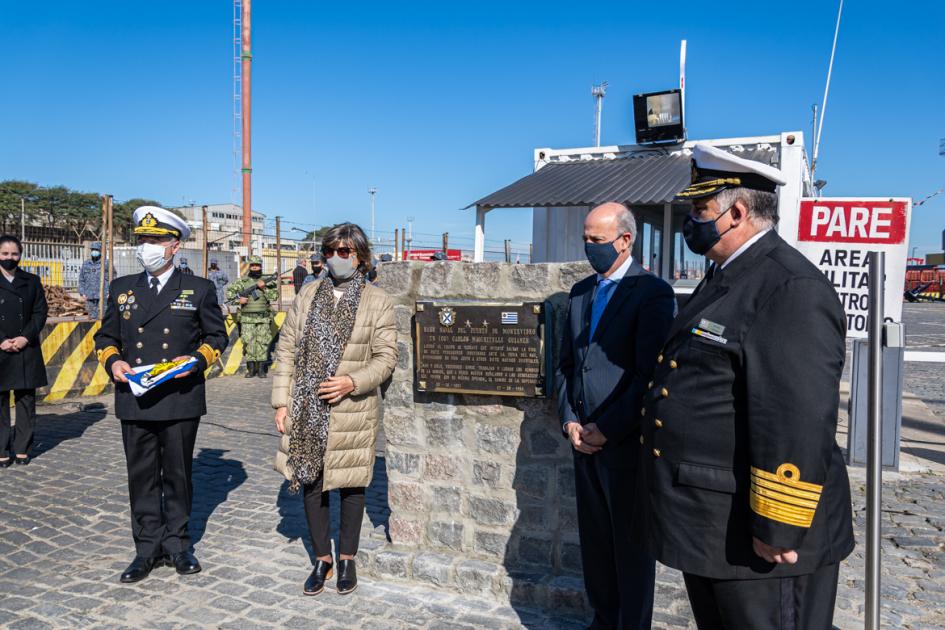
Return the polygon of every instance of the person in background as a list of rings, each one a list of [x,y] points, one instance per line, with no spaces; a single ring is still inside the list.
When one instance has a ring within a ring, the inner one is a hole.
[[[32,444],[35,421],[36,388],[47,385],[47,376],[40,345],[40,333],[47,319],[48,307],[40,277],[18,268],[23,249],[19,239],[12,235],[1,235],[0,240],[0,468],[6,468],[14,462],[22,466],[30,462],[29,450]],[[11,390],[14,398],[16,415],[15,429],[11,429],[11,408],[9,397]]]
[[[229,282],[229,278],[223,270],[219,267],[217,258],[211,258],[209,262],[209,269],[208,278],[215,286],[218,302],[226,313],[225,299],[225,290],[226,286]]]
[[[648,272],[630,255],[637,232],[635,217],[624,204],[610,202],[599,205],[585,218],[583,239],[586,256],[596,273],[575,284],[570,293],[556,381],[562,430],[573,446],[578,525],[585,589],[594,614],[591,629],[649,629],[653,610],[655,563],[631,533],[637,509],[636,472],[642,418],[638,412],[662,342],[674,317],[676,299],[668,283]]]
[[[304,280],[303,285],[316,280],[321,280],[327,276],[327,272],[325,269],[323,256],[319,253],[311,254],[310,262],[312,273],[306,276]]]
[[[230,285],[226,291],[228,300],[236,299],[239,306],[240,331],[246,363],[246,378],[256,377],[267,378],[269,351],[274,335],[272,328],[273,311],[272,306],[279,298],[279,289],[278,280],[267,280],[262,277],[262,258],[258,256],[251,256],[248,262],[248,274]]]
[[[206,415],[205,370],[217,360],[229,341],[213,285],[206,279],[181,273],[174,267],[174,256],[189,233],[189,226],[173,212],[154,206],[142,206],[133,212],[137,259],[143,272],[114,279],[101,327],[94,337],[98,360],[115,383],[115,415],[119,418],[126,460],[135,558],[119,578],[122,583],[137,582],[147,577],[155,567],[173,566],[181,576],[199,572],[202,568],[192,550],[189,523],[193,495],[192,472],[193,452],[201,416]],[[197,360],[191,369],[139,396],[134,395],[127,380],[134,368],[192,358]]]
[[[189,266],[188,260],[182,257],[180,260],[179,269],[182,274],[187,275],[194,275],[193,270]]]
[[[86,313],[89,318],[96,319],[100,316],[100,289],[104,286],[106,300],[109,282],[107,272],[107,263],[103,263],[102,246],[100,242],[93,242],[90,246],[90,258],[84,261],[80,270],[78,285],[78,291],[81,297],[85,299]],[[112,265],[112,278],[118,277]],[[101,275],[104,268],[106,275],[103,282]]]
[[[295,294],[298,294],[305,282],[306,277],[308,274],[308,270],[306,266],[306,261],[304,257],[298,257],[297,264],[293,272],[292,277]]]
[[[787,183],[778,168],[699,143],[692,150],[693,183],[676,198],[693,203],[682,229],[688,248],[714,264],[676,318],[659,355],[652,383],[643,400],[644,424],[639,448],[643,485],[641,508],[648,547],[659,562],[682,571],[695,621],[699,629],[830,629],[832,625],[840,562],[854,549],[850,487],[844,458],[836,441],[840,381],[845,358],[845,314],[832,283],[807,259],[778,235],[778,186]]]
[[[339,594],[351,593],[358,586],[355,563],[365,505],[365,490],[372,478],[379,418],[379,386],[392,374],[398,355],[393,303],[384,291],[365,281],[372,263],[369,242],[361,227],[346,222],[330,229],[323,238],[322,247],[330,276],[305,285],[287,313],[276,352],[272,396],[276,428],[283,435],[274,466],[291,482],[290,490],[303,490],[305,511],[317,561],[303,587],[304,595],[318,595],[334,572],[330,532],[329,490],[340,489],[341,501],[340,543],[338,548],[336,589]]]

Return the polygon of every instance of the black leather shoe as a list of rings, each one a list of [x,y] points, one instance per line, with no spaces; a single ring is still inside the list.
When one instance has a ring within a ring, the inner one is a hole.
[[[132,562],[128,567],[121,575],[120,582],[125,583],[132,583],[140,581],[147,577],[156,566],[161,566],[164,561],[164,557],[148,557],[136,556]]]
[[[352,558],[351,560],[339,560],[339,572],[336,587],[337,592],[342,595],[348,594],[354,591],[357,587],[357,579],[355,562]]]
[[[12,465],[13,463],[13,459],[12,457],[0,462],[0,468],[6,468]]]
[[[263,362],[257,363],[257,376],[262,379],[266,379],[268,371],[268,364]]]
[[[313,596],[323,592],[326,580],[332,577],[333,573],[333,565],[321,560],[317,560],[310,575],[305,582],[303,589],[303,594]]]
[[[199,562],[195,556],[191,551],[188,550],[170,555],[170,564],[174,566],[178,574],[183,575],[188,575],[200,572],[202,568]]]
[[[32,459],[27,455],[23,457],[17,456],[14,458],[17,465],[28,465]]]
[[[252,361],[246,361],[246,371],[245,378],[251,378],[256,376],[257,363]]]

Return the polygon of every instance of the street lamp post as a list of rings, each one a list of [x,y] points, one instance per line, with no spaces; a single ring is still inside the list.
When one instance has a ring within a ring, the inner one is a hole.
[[[371,196],[371,243],[373,247],[376,239],[375,226],[375,199],[377,191],[377,187],[371,187],[367,190]]]

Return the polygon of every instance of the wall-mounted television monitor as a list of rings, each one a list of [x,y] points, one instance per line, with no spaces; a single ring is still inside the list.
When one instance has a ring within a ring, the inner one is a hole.
[[[678,88],[664,91],[640,94],[633,96],[635,126],[637,143],[642,144],[662,142],[681,142],[685,140],[685,129],[682,110],[681,92]]]

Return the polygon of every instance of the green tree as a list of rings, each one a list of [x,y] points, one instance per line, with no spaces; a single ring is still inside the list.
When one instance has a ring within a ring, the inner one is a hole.
[[[18,232],[21,220],[21,211],[24,207],[20,199],[25,200],[25,210],[24,217],[27,222],[31,223],[39,219],[37,207],[35,203],[35,195],[39,187],[36,183],[19,180],[0,181],[0,225],[4,232]]]

